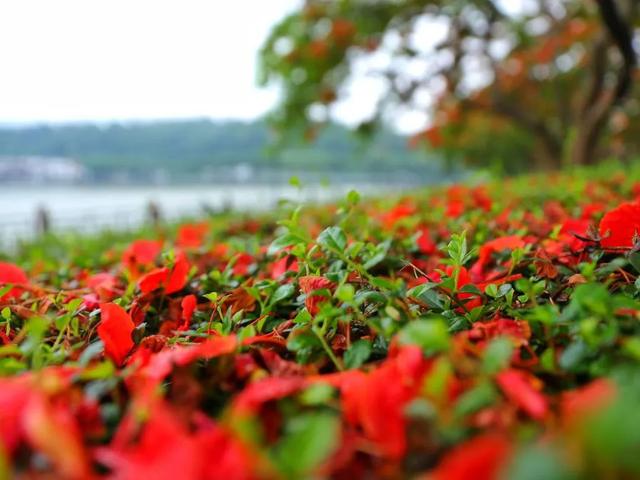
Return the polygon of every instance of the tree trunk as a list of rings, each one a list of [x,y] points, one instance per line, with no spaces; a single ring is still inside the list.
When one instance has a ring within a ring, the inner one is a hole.
[[[551,138],[544,135],[536,135],[536,139],[537,139],[535,151],[533,153],[533,158],[536,170],[541,171],[550,171],[559,169],[562,165],[561,158],[562,154],[560,145]]]
[[[588,111],[584,113],[583,118],[578,122],[576,136],[571,149],[571,163],[575,165],[593,165],[597,159],[597,147],[600,140],[615,101],[615,92],[611,90],[602,93],[601,97],[594,103]]]
[[[597,161],[597,148],[614,106],[626,98],[632,86],[633,78],[633,73],[636,63],[635,53],[633,49],[631,29],[623,19],[634,17],[635,7],[634,2],[624,2],[624,8],[619,10],[615,0],[597,0],[604,26],[622,58],[622,64],[616,73],[617,77],[615,87],[608,89],[604,89],[604,82],[607,71],[607,39],[604,33],[595,44],[593,58],[593,78],[592,87],[583,107],[577,125],[576,137],[572,146],[571,155],[571,162],[575,165],[591,165]]]

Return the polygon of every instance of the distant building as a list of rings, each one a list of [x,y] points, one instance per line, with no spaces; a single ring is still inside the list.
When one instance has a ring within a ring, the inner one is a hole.
[[[59,157],[27,156],[0,156],[0,183],[29,183],[33,184],[56,183],[78,183],[87,179],[88,171],[86,167],[75,160],[67,158]]]

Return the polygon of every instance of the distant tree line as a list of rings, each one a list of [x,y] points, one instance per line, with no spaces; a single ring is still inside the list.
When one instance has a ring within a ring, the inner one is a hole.
[[[294,169],[298,167],[320,171],[377,171],[401,168],[408,169],[424,169],[427,164],[423,153],[410,150],[407,146],[407,139],[386,131],[371,144],[358,141],[347,129],[335,125],[325,129],[312,146],[302,143],[290,145],[285,149],[269,150],[273,143],[268,126],[262,122],[215,122],[208,120],[185,120],[156,122],[100,125],[86,124],[51,126],[35,126],[23,128],[0,128],[0,156],[31,155],[74,158],[99,175],[108,175],[116,171],[143,172],[163,170],[172,175],[199,175],[202,171],[244,164],[255,167]]]

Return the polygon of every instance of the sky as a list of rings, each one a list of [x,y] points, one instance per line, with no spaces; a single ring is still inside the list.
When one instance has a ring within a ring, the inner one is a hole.
[[[253,119],[267,112],[276,102],[278,93],[275,87],[260,90],[256,83],[256,58],[260,46],[275,23],[301,4],[303,0],[0,0],[0,123],[18,124],[209,117],[219,119]]]

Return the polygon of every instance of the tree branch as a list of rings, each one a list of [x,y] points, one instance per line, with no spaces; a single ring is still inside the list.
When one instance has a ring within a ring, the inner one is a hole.
[[[633,72],[637,62],[636,55],[633,45],[633,38],[631,30],[629,26],[624,20],[615,0],[597,0],[598,5],[601,18],[608,32],[621,55],[623,60],[623,66],[621,70],[619,80],[616,87],[615,96],[616,101],[622,99],[629,91],[631,87],[633,78]],[[634,8],[630,5],[629,9]]]

